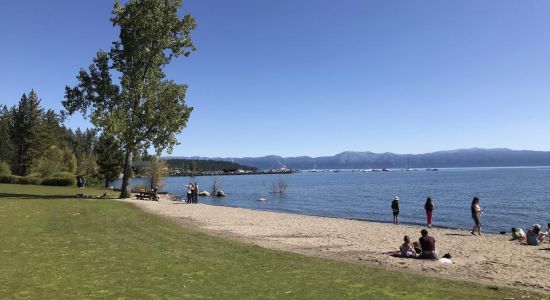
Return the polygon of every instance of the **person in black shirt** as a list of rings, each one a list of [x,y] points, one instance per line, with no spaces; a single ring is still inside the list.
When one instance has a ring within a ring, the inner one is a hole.
[[[398,216],[399,214],[399,197],[395,196],[392,200],[391,206],[393,214],[393,224],[399,224]]]

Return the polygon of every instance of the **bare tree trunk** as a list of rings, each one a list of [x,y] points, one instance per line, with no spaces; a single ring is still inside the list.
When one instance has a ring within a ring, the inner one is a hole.
[[[131,149],[127,149],[126,151],[123,177],[121,191],[119,198],[130,198],[131,196],[130,185],[130,181],[132,173],[132,169],[131,168],[132,164],[133,152]]]

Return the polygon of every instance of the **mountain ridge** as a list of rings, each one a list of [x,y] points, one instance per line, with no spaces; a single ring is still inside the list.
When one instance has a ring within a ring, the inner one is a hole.
[[[528,166],[541,166],[550,165],[550,151],[522,150],[514,150],[506,148],[493,148],[489,149],[479,148],[467,148],[463,149],[444,150],[420,154],[397,154],[389,152],[379,153],[368,151],[344,151],[331,156],[322,156],[316,157],[306,156],[284,157],[276,155],[269,155],[258,157],[196,157],[165,157],[165,159],[183,158],[188,159],[204,159],[230,161],[245,165],[256,167],[260,169],[269,169],[285,167],[295,169],[359,169],[382,168],[433,168],[456,167],[505,167]]]

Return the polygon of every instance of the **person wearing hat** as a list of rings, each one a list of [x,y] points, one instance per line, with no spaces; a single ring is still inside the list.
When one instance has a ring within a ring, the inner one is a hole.
[[[393,224],[399,224],[398,218],[399,212],[399,197],[395,196],[392,200],[391,206],[393,214]]]
[[[547,234],[548,233],[542,232],[540,232],[541,226],[538,224],[534,224],[532,228],[528,230],[526,237],[527,239],[527,244],[536,246],[540,245],[543,241]]]

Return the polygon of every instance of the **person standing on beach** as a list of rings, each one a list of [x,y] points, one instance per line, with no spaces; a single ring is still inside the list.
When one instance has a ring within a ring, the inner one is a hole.
[[[196,203],[198,203],[198,195],[199,191],[198,190],[199,188],[196,181],[194,184],[193,198],[193,202]]]
[[[187,184],[187,204],[192,203],[192,197],[193,185],[191,181],[188,186]]]
[[[471,204],[471,212],[472,218],[475,224],[473,228],[472,227],[471,235],[475,235],[476,228],[478,233],[480,236],[481,234],[481,223],[480,219],[481,213],[485,210],[479,206],[479,199],[478,197],[474,197]]]
[[[432,224],[432,215],[434,208],[435,210],[435,206],[433,203],[431,198],[429,196],[426,200],[425,206],[424,206],[426,213],[427,218],[427,222],[428,228],[431,228]]]
[[[391,206],[393,214],[393,224],[399,224],[398,218],[399,212],[399,197],[395,196],[392,200]]]

